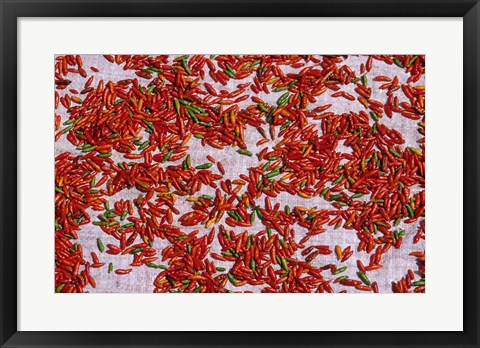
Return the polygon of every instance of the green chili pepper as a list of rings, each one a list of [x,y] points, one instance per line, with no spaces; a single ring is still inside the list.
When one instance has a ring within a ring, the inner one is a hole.
[[[236,72],[227,64],[225,64],[226,68],[226,70],[228,70],[231,74],[235,75]]]
[[[247,241],[245,247],[247,250],[250,249],[251,245],[251,236],[248,236]]]
[[[277,101],[277,105],[280,106],[285,106],[288,102],[289,94],[290,96],[289,92],[287,92],[281,96]]]
[[[162,163],[164,163],[168,161],[171,156],[174,152],[173,148],[172,150],[169,151],[162,160]]]
[[[325,196],[325,195],[330,189],[331,188],[327,187],[320,193],[320,196]]]
[[[361,80],[362,83],[366,88],[368,84],[368,80],[366,75],[362,75]]]
[[[237,153],[251,157],[253,155],[252,152],[249,151],[244,149],[241,149],[237,150]]]
[[[138,247],[140,248],[136,248],[130,251],[130,254],[135,254],[139,252],[141,252],[145,249],[142,247]]]
[[[267,108],[267,104],[262,104],[260,103],[258,104],[257,105],[261,111],[265,112],[269,112],[271,110]]]
[[[199,165],[194,168],[198,169],[207,169],[213,166],[213,164],[211,163],[204,163],[206,164]]]
[[[275,92],[280,92],[286,90],[288,90],[290,88],[287,84],[287,86],[278,87],[273,89],[272,91]]]
[[[256,269],[256,263],[254,258],[251,258],[250,263],[250,268],[255,271]]]
[[[235,74],[233,72],[226,69],[224,69],[223,72],[231,78],[233,79],[235,78]]]
[[[408,63],[408,66],[410,66],[415,62],[418,57],[416,54],[415,56],[410,59]]]
[[[408,213],[411,219],[412,218],[414,217],[414,211],[410,205],[408,204],[406,204],[406,206]]]
[[[191,75],[191,71],[188,66],[188,64],[186,60],[187,59],[182,59],[182,64],[184,68],[184,70],[188,73],[186,74]]]
[[[410,283],[414,286],[424,286],[425,284],[425,280],[420,280],[418,281],[417,281]]]
[[[357,271],[357,274],[362,281],[367,285],[369,286],[371,285],[371,281],[369,279],[364,273],[359,271],[358,273]]]
[[[343,174],[343,173],[331,184],[335,186],[336,185],[342,180],[344,175]]]
[[[330,196],[328,200],[331,201],[336,200],[344,196],[342,195],[344,194],[338,194]]]
[[[101,239],[102,238],[97,238],[97,246],[100,252],[103,253],[105,249],[105,248]]]
[[[147,126],[149,129],[154,130],[154,126],[153,125],[150,121],[146,120],[143,120],[143,121]]]
[[[402,158],[402,155],[401,155],[396,151],[394,149],[390,148],[389,151],[391,153],[395,156],[399,158]]]
[[[287,261],[284,257],[281,257],[281,264],[283,269],[287,272],[289,272],[289,269]]]
[[[98,154],[99,157],[103,158],[107,158],[112,156],[112,153],[110,152],[102,154]]]
[[[230,282],[234,285],[235,285],[237,281],[235,277],[230,273],[227,273],[228,278]]]
[[[339,274],[345,271],[348,267],[346,266],[339,268],[331,274],[335,275]]]
[[[398,67],[403,68],[405,67],[403,66],[402,62],[395,57],[392,58],[394,62]]]
[[[274,177],[280,175],[280,169],[278,168],[274,169],[276,170],[271,171],[271,172],[266,174],[265,177],[269,179]]]

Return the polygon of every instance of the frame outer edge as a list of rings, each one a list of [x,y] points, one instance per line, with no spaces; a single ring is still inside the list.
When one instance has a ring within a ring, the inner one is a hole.
[[[464,199],[464,207],[464,254],[463,258],[464,274],[464,331],[470,347],[479,347],[480,337],[480,324],[479,320],[480,306],[480,284],[480,259],[479,255],[480,241],[478,234],[480,230],[479,208],[480,204],[479,180],[480,166],[480,86],[480,3],[478,2],[464,16],[464,34],[463,47],[464,57],[463,61],[464,65],[463,70],[464,81],[463,86],[464,121],[464,153],[463,157],[464,177]],[[474,301],[466,304],[470,298]],[[474,274],[477,279],[471,279]],[[467,154],[465,150],[470,150]],[[469,239],[465,238],[467,234]]]
[[[0,226],[3,231],[4,223],[4,216],[3,212],[4,206],[4,189],[5,185],[4,178],[4,170],[5,166],[4,155],[5,144],[4,140],[4,118],[0,116],[0,192]],[[5,284],[5,280],[3,275],[5,270],[3,232],[0,231],[0,284]],[[5,333],[7,330],[5,323],[8,314],[3,311],[0,314],[0,345],[6,342]],[[5,116],[4,89],[3,87],[4,83],[4,79],[0,77],[0,105],[1,114]],[[4,308],[4,305],[7,299],[6,295],[0,287],[0,308]],[[4,6],[3,2],[0,0],[0,17],[3,23],[5,21]],[[0,58],[0,72],[3,73],[3,65],[5,53],[4,49]],[[0,27],[0,37],[3,43],[5,41],[5,31],[2,25]]]
[[[475,312],[475,316],[476,328],[474,324],[472,329],[476,330],[476,340],[475,344],[478,348],[480,344],[480,323],[479,319],[480,313],[480,258],[479,254],[480,248],[480,240],[479,236],[480,230],[480,218],[479,220],[480,208],[480,143],[480,60],[480,1],[476,5],[472,10],[475,19],[474,44],[474,54],[472,58],[474,62],[472,69],[473,82],[475,85],[473,92],[474,93],[471,97],[471,101],[474,106],[474,113],[476,122],[475,126],[476,136],[475,158],[474,160],[476,164],[475,179],[476,187],[476,199],[475,203],[476,211],[473,215],[475,218],[475,229],[476,233],[473,233],[474,243],[471,244],[476,246],[476,250],[471,254],[474,259],[472,263],[476,265],[476,287],[472,288],[473,296],[477,304],[472,306]]]
[[[32,9],[21,8],[13,2],[0,0],[0,11],[2,22],[0,33],[2,40],[2,51],[0,61],[0,70],[2,74],[0,81],[0,103],[2,114],[0,122],[0,226],[3,230],[0,234],[0,280],[2,285],[0,289],[0,346],[5,347],[25,346],[22,339],[26,333],[17,332],[17,296],[16,292],[17,282],[15,269],[17,250],[11,246],[16,244],[16,233],[6,233],[16,231],[17,223],[16,218],[4,219],[16,210],[17,204],[16,192],[17,188],[17,156],[15,144],[17,133],[17,110],[16,103],[17,81],[16,77],[17,71],[17,37],[12,35],[17,32],[16,22],[18,13],[32,13]],[[471,146],[471,151],[467,156],[464,152],[464,168],[470,170],[464,174],[465,179],[464,186],[468,183],[472,185],[468,195],[464,195],[464,202],[471,204],[465,206],[464,217],[467,212],[471,214],[469,220],[474,243],[464,246],[470,252],[463,254],[473,257],[467,261],[476,264],[476,280],[471,281],[472,288],[464,289],[465,295],[472,293],[476,303],[471,303],[476,320],[468,327],[476,331],[469,333],[474,335],[476,340],[473,346],[477,347],[480,340],[478,288],[480,277],[478,249],[480,251],[479,239],[477,234],[480,230],[480,223],[477,217],[480,200],[478,183],[480,168],[480,160],[478,156],[480,152],[479,136],[480,132],[479,112],[480,108],[478,99],[480,78],[479,61],[480,56],[479,31],[480,6],[477,0],[475,5],[465,15],[465,20],[471,21],[469,40],[463,42],[471,44],[469,48],[464,47],[464,52],[469,53],[470,57],[464,57],[464,115],[472,120],[471,127],[466,127],[464,131],[468,142],[463,144]],[[36,8],[47,1],[33,1],[32,8]],[[473,69],[471,75],[467,76],[465,72],[467,66]],[[46,341],[36,341],[36,346],[45,346]],[[5,90],[7,80],[12,82],[11,88]],[[50,331],[49,336],[57,335]],[[10,205],[5,204],[8,197]],[[82,5],[86,5],[90,2],[85,1]],[[7,143],[11,146],[7,151]],[[458,14],[458,8],[453,13]],[[129,346],[129,341],[124,343]]]
[[[17,332],[17,278],[16,274],[17,256],[17,160],[17,81],[16,77],[17,71],[17,37],[12,34],[17,33],[16,24],[17,18],[14,4],[0,0],[1,24],[2,51],[0,67],[2,75],[0,87],[0,102],[2,113],[0,118],[0,225],[2,230],[0,234],[0,270],[1,274],[0,301],[1,314],[0,327],[0,345],[4,343]],[[11,81],[11,85],[7,87],[7,81]]]

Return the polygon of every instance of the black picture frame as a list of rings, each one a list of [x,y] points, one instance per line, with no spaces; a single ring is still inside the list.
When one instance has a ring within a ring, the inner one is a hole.
[[[478,171],[480,162],[478,156],[480,132],[478,118],[479,114],[480,54],[480,5],[478,0],[356,0],[233,0],[229,1],[211,0],[119,0],[115,1],[43,0],[0,0],[1,22],[1,59],[0,174],[0,273],[1,277],[0,286],[0,347],[67,347],[74,346],[97,347],[104,346],[145,347],[191,347],[195,346],[216,347],[397,347],[479,347],[479,221],[477,215],[479,211]],[[212,332],[33,332],[17,331],[17,226],[17,136],[17,18],[22,17],[190,17],[202,16],[227,17],[232,15],[242,17],[260,16],[271,17],[424,17],[463,17],[463,55],[464,125],[463,138],[464,222],[464,254],[463,316],[464,330],[460,332]]]

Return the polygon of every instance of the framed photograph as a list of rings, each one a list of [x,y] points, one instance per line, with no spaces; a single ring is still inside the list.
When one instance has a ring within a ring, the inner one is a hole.
[[[391,346],[396,347],[479,347],[478,169],[479,1],[356,1],[260,1],[256,2],[186,1],[1,1],[2,30],[0,139],[2,144],[0,220],[1,280],[0,347],[100,346],[325,347]]]

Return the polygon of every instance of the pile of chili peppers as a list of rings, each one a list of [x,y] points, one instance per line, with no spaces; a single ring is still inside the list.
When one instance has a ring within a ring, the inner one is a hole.
[[[425,147],[425,89],[424,85],[425,57],[420,55],[381,55],[355,56],[363,62],[355,67],[348,65],[349,56],[293,55],[99,55],[94,58],[131,77],[116,81],[102,79],[102,68],[83,64],[92,57],[76,55],[57,55],[55,61],[55,291],[66,293],[90,291],[97,286],[94,274],[106,272],[112,281],[132,277],[137,269],[148,266],[154,273],[153,279],[143,279],[155,293],[176,292],[302,292],[425,292]],[[379,289],[378,278],[386,259],[401,250],[407,239],[410,246],[418,247],[408,251],[414,267],[398,264],[403,276],[388,280],[388,289]],[[321,243],[325,235],[354,235],[352,245]],[[83,250],[81,240],[86,229],[95,233],[96,250]],[[230,151],[233,160],[224,166],[215,154],[221,151]],[[415,144],[407,143],[401,129],[415,132]],[[129,267],[116,267],[115,257],[128,258]],[[389,76],[375,74],[377,66],[389,70]],[[336,100],[352,107],[335,108]],[[231,165],[235,162],[252,164],[247,167]]]

